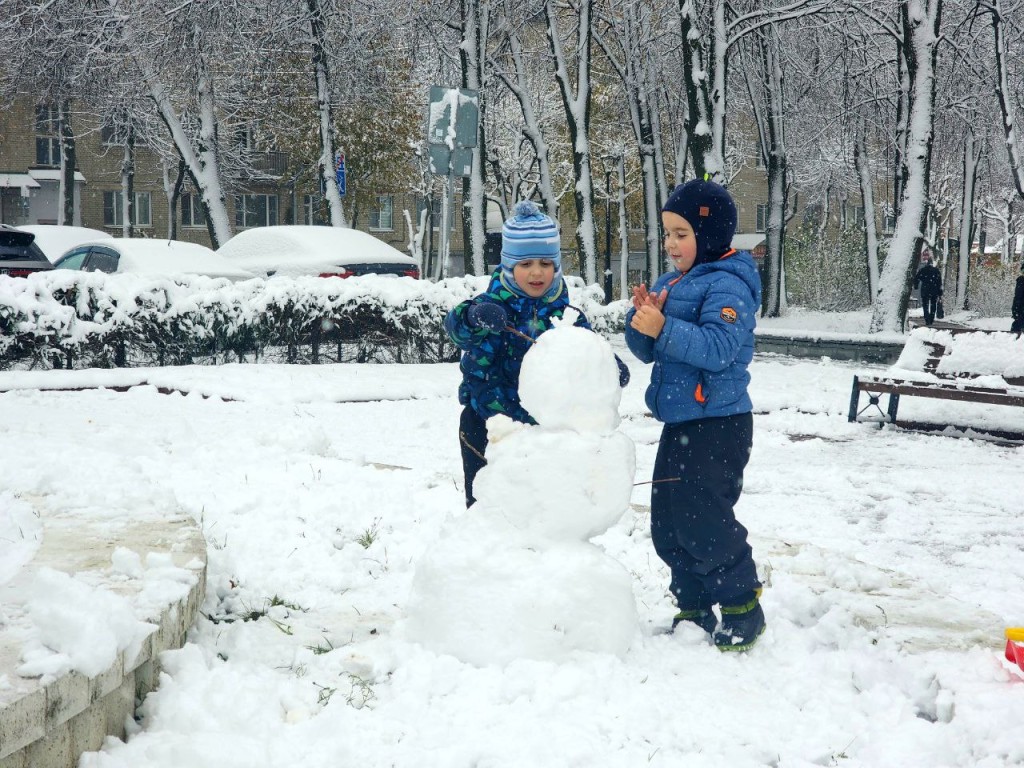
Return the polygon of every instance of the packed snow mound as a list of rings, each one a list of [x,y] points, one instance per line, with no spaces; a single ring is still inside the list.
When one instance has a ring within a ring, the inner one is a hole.
[[[548,429],[569,429],[581,432],[608,433],[619,425],[618,409],[621,397],[618,370],[613,351],[607,341],[593,331],[563,324],[541,335],[525,357],[521,368],[519,389],[521,404],[539,424]]]
[[[451,655],[474,666],[505,665],[518,659],[563,662],[579,651],[625,655],[637,631],[638,622],[630,575],[623,565],[592,544],[561,544],[540,551],[524,546],[516,531],[493,516],[482,516],[479,503],[459,519],[462,523],[447,526],[440,542],[432,547],[417,567],[408,628],[413,639],[436,652]]]

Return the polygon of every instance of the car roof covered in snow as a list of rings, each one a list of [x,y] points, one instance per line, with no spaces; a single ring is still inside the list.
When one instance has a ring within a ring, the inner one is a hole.
[[[100,239],[112,239],[112,235],[100,230],[77,226],[36,224],[38,225],[18,225],[18,229],[29,232],[35,235],[35,242],[51,262],[55,261],[67,251],[84,242]]]
[[[279,225],[242,230],[216,251],[237,264],[257,273],[273,272],[278,275],[308,275],[348,265],[381,263],[417,265],[414,259],[372,235],[355,229],[307,225]]]
[[[196,274],[240,280],[254,278],[254,274],[203,245],[180,241],[143,238],[114,238],[96,240],[80,243],[75,247],[101,246],[115,250],[119,255],[118,272],[167,275],[184,274]]]

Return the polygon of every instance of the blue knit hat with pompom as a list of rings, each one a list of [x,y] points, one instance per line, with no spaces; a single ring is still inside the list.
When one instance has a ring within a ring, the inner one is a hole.
[[[553,262],[556,270],[556,279],[560,276],[561,270],[560,247],[560,238],[557,225],[550,217],[542,213],[536,204],[528,199],[516,204],[511,217],[505,221],[502,230],[501,267],[507,278],[511,280],[514,267],[518,262],[533,259],[545,259]]]

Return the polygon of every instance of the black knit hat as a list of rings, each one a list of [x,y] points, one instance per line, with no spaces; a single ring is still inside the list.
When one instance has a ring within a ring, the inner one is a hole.
[[[737,209],[727,190],[713,181],[693,180],[675,188],[661,210],[677,214],[686,220],[694,230],[697,246],[695,265],[718,259],[730,250],[732,238],[737,227]]]

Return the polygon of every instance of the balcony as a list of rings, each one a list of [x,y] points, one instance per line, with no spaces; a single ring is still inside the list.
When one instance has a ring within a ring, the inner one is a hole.
[[[254,152],[249,155],[249,159],[252,167],[254,176],[267,176],[277,178],[281,178],[286,174],[288,163],[288,153],[279,151],[269,151],[267,152]]]

